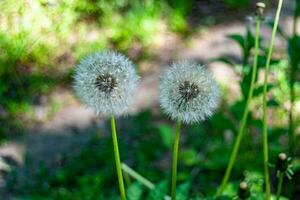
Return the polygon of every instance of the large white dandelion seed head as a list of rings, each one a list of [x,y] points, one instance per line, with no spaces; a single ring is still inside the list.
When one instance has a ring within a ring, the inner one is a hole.
[[[80,64],[75,68],[74,84],[74,88],[78,96],[83,103],[95,110],[97,114],[101,113],[119,115],[123,114],[128,110],[138,83],[139,81],[139,76],[137,75],[132,62],[121,54],[111,51],[103,52],[92,54],[81,60]]]
[[[166,113],[174,120],[178,120],[183,122],[187,124],[190,124],[204,120],[208,117],[212,115],[217,107],[219,102],[219,90],[217,84],[214,80],[211,73],[203,66],[197,64],[193,62],[186,61],[182,61],[174,64],[165,73],[161,78],[160,85],[160,103],[163,110]]]

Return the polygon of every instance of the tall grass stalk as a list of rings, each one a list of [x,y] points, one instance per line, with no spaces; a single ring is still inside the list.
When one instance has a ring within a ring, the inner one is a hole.
[[[120,194],[121,198],[121,200],[126,200],[126,196],[123,179],[121,166],[119,150],[118,145],[117,135],[116,130],[115,119],[113,115],[112,114],[110,118],[111,126],[112,135],[113,143],[114,152],[116,167],[117,173],[119,185]]]
[[[171,198],[172,200],[176,200],[176,190],[177,174],[177,170],[178,152],[180,139],[181,123],[180,121],[177,121],[176,128],[175,139],[173,149],[172,169],[171,187]]]
[[[296,63],[295,64],[291,57],[290,66],[291,67],[290,74],[290,101],[289,120],[289,154],[290,156],[294,156],[295,151],[295,147],[296,141],[295,143],[296,138],[295,133],[294,116],[293,109],[294,111],[295,93],[296,68],[299,66],[295,66],[293,65],[298,65],[298,62]],[[298,32],[297,34],[298,23],[298,19],[299,17],[297,11],[300,2],[298,1],[296,1],[295,11],[294,15],[293,24],[293,36],[292,40],[297,38]]]
[[[283,2],[283,0],[279,0],[278,7],[276,12],[275,21],[273,27],[272,33],[271,40],[268,52],[266,64],[264,79],[263,94],[263,147],[264,167],[264,174],[265,184],[266,200],[270,200],[271,196],[270,186],[270,182],[268,164],[268,138],[267,111],[267,86],[268,76],[270,68],[270,64],[275,38],[278,26],[280,14]]]
[[[253,93],[257,71],[258,58],[259,48],[260,28],[261,24],[261,20],[258,16],[256,19],[255,45],[254,58],[253,62],[253,66],[251,80],[250,86],[247,99],[245,108],[243,114],[242,120],[238,133],[237,137],[235,141],[234,145],[227,168],[220,187],[219,188],[216,194],[217,196],[221,195],[226,187],[231,174],[232,169],[235,162],[242,138],[246,125],[249,111],[249,107],[253,94]]]

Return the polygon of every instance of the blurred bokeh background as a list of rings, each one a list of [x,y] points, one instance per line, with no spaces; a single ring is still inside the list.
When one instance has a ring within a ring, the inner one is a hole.
[[[221,88],[222,100],[217,113],[207,121],[184,128],[179,159],[179,199],[203,199],[211,197],[222,178],[239,125],[247,94],[253,53],[253,19],[256,1],[244,0],[0,0],[0,199],[62,199],[66,200],[87,199],[98,199],[111,200],[118,199],[118,193],[110,134],[106,116],[97,116],[77,100],[72,88],[72,76],[74,68],[81,58],[93,52],[111,49],[124,53],[135,62],[137,71],[143,77],[130,114],[126,117],[117,118],[117,124],[122,160],[157,186],[155,190],[150,190],[125,174],[125,179],[129,200],[149,199],[160,200],[167,192],[171,160],[170,151],[173,139],[173,123],[159,109],[157,84],[160,75],[169,64],[180,59],[192,59],[207,66],[213,73]],[[285,180],[284,195],[290,199],[300,199],[300,164],[297,139],[300,133],[299,72],[290,68],[297,69],[300,58],[300,42],[295,21],[297,15],[295,0],[285,0],[273,57],[270,90],[268,96],[269,114],[270,162],[275,164],[278,152],[293,152],[295,176],[292,181]],[[261,119],[262,113],[261,102],[263,69],[271,32],[271,26],[277,1],[267,1],[266,18],[263,24],[258,76],[246,132],[230,184],[226,190],[229,199],[237,194],[238,183],[245,179],[252,183],[253,199],[262,199],[263,160],[262,155]],[[296,139],[292,142],[289,138],[290,82],[293,78],[295,87],[294,116]],[[275,191],[277,183],[275,168],[271,168],[272,190]]]

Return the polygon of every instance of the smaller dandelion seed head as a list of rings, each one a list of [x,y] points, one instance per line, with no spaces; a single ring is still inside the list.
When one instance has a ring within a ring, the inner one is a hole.
[[[287,159],[287,155],[284,153],[280,153],[278,156],[279,159],[283,161]]]
[[[203,120],[212,115],[218,104],[219,95],[218,88],[216,83],[213,79],[211,73],[204,67],[195,63],[187,61],[183,61],[178,63],[174,63],[166,72],[161,78],[160,85],[160,104],[163,109],[172,119],[181,121],[185,123],[194,123]]]
[[[287,155],[284,153],[280,153],[278,156],[276,164],[276,169],[281,172],[285,172],[288,168],[290,163],[290,160],[289,160]]]
[[[256,5],[257,9],[256,12],[256,16],[261,20],[265,19],[264,18],[264,12],[266,5],[262,2],[258,2]]]
[[[250,196],[250,191],[249,186],[247,182],[244,181],[240,183],[239,188],[238,195],[240,199],[248,199]]]
[[[244,182],[244,181],[240,183],[240,188],[243,189],[247,189],[248,187],[248,186],[247,182]]]
[[[264,9],[266,7],[265,3],[261,2],[257,2],[256,6],[258,7],[256,8],[260,8]]]
[[[74,88],[79,98],[88,106],[94,109],[98,114],[102,113],[118,115],[124,114],[128,109],[132,101],[139,79],[137,74],[131,61],[121,54],[111,51],[103,52],[92,54],[82,59],[80,63],[75,69],[74,84]]]

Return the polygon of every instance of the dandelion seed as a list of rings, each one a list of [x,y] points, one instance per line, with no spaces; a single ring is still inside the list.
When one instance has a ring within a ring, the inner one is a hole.
[[[132,100],[133,94],[136,88],[139,78],[135,71],[134,67],[131,61],[121,54],[110,51],[106,52],[96,53],[84,58],[76,68],[75,75],[74,88],[79,98],[88,106],[94,109],[97,114],[102,113],[117,115],[120,115],[127,111]]]
[[[204,67],[195,63],[186,61],[184,61],[177,63],[173,64],[169,70],[168,69],[161,79],[160,86],[160,102],[161,106],[166,113],[174,120],[178,120],[188,124],[194,123],[203,120],[212,115],[216,108],[218,104],[219,98],[219,92],[218,87],[216,83],[212,77],[211,73]]]

